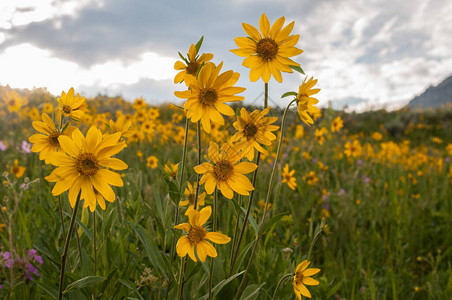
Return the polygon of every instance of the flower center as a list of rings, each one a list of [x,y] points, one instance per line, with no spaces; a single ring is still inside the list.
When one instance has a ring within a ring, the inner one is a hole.
[[[48,139],[49,143],[53,146],[59,146],[59,144],[58,137],[59,137],[61,133],[57,131],[53,131],[55,132],[50,133],[48,137]]]
[[[273,39],[269,38],[265,38],[260,40],[257,44],[256,52],[261,58],[268,61],[274,59],[277,53],[279,48],[278,45]]]
[[[244,134],[247,138],[251,138],[255,136],[258,130],[257,126],[253,123],[247,123],[245,126],[244,130]]]
[[[191,194],[191,192],[188,196],[188,200],[190,205],[194,205],[195,198],[195,194]]]
[[[62,109],[65,114],[69,114],[72,110],[72,108],[68,105],[64,105]]]
[[[88,176],[95,175],[100,168],[98,162],[97,158],[92,154],[90,153],[82,153],[77,157],[76,162],[76,167],[77,171],[83,175]]]
[[[233,170],[233,166],[230,162],[223,160],[222,160],[215,165],[213,169],[215,175],[218,180],[226,180],[231,177]]]
[[[217,92],[213,89],[209,88],[204,88],[206,89],[201,90],[199,94],[199,98],[198,98],[201,104],[205,106],[210,106],[216,102],[218,98],[218,96]]]
[[[19,172],[19,167],[17,166],[12,167],[12,170],[11,170],[13,174],[18,174]]]
[[[296,284],[299,284],[303,282],[303,280],[304,276],[303,276],[302,272],[296,272],[295,276],[295,280]]]
[[[199,67],[199,63],[195,61],[193,61],[189,63],[186,69],[187,73],[188,74],[192,75],[196,75],[198,71]]]
[[[285,175],[284,177],[286,181],[290,181],[292,177],[290,176],[292,175]]]
[[[206,235],[206,230],[202,227],[192,227],[190,231],[188,233],[188,237],[192,245],[193,244],[197,244],[203,240],[205,240],[204,239]]]
[[[16,104],[15,99],[10,99],[8,103],[9,105],[10,106],[14,106]]]

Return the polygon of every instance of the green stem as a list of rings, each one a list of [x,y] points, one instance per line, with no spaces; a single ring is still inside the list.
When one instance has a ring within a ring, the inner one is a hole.
[[[250,192],[250,193],[247,210],[245,215],[244,220],[238,241],[236,245],[232,250],[234,254],[231,258],[230,266],[228,276],[229,278],[232,274],[233,270],[236,260],[237,259],[241,244],[246,228],[252,204],[255,192],[255,190],[254,190]],[[258,168],[253,172],[252,183],[253,187],[257,186],[256,185],[257,173]],[[260,160],[260,152],[257,152],[256,160],[255,164],[259,166]]]
[[[63,286],[64,282],[65,268],[67,257],[68,250],[72,232],[75,224],[76,214],[77,216],[77,211],[80,200],[80,194],[79,194],[73,210],[72,219],[71,217],[70,226],[67,235],[64,247],[63,253],[61,257],[61,266],[60,275],[59,290],[59,294],[58,299],[61,300],[63,295]]]
[[[94,260],[94,276],[98,275],[97,274],[97,245],[96,226],[96,211],[94,211],[93,214],[93,242]],[[96,286],[95,282],[93,286],[94,290],[94,298],[96,298]]]
[[[216,232],[217,230],[217,207],[218,191],[216,188],[214,193],[213,212],[213,223],[212,221],[213,227],[213,232]],[[210,268],[209,279],[209,298],[210,300],[213,299],[212,296],[212,284],[213,272],[214,262],[214,258],[211,258]]]
[[[282,277],[279,281],[276,287],[273,295],[272,300],[276,299],[276,295],[278,290],[280,286],[283,282],[285,280],[289,277],[293,277],[293,273],[289,273],[291,274],[287,274]]]
[[[185,264],[186,266],[185,260],[186,262],[186,257],[182,257],[184,258],[181,258],[181,263],[179,273],[178,291],[177,299],[180,300],[182,299],[183,284],[183,280],[185,269]]]
[[[323,220],[320,225],[319,229],[315,235],[311,243],[308,254],[306,260],[308,260],[309,262],[312,252],[313,248],[322,232],[322,229],[325,223]]]
[[[280,132],[281,132],[276,155],[270,178],[269,185],[266,198],[263,215],[258,227],[258,231],[256,235],[251,255],[240,285],[235,295],[235,299],[237,299],[245,282],[250,266],[254,258],[257,246],[262,234],[263,228],[264,227],[268,204],[272,190],[272,186],[274,175],[275,175],[280,153],[284,134],[284,128],[287,115],[290,106],[298,99],[294,99],[289,103],[284,112]]]
[[[268,107],[268,83],[265,83],[264,88],[265,93],[264,96],[264,109]]]

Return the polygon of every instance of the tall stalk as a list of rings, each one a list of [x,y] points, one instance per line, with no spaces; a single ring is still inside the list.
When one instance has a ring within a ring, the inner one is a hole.
[[[231,253],[231,260],[228,275],[229,278],[232,275],[233,269],[237,258],[241,243],[243,238],[251,208],[252,204],[253,197],[256,191],[254,190],[250,192],[247,210],[245,216],[242,228],[237,243],[234,249],[234,245],[232,246]],[[253,173],[252,182],[253,188],[256,185],[257,173],[259,169],[260,156],[260,152],[257,151],[256,161],[255,163],[258,167]],[[268,83],[264,83],[264,109],[268,108]],[[234,238],[235,241],[235,235]]]
[[[218,190],[219,189],[215,188],[213,206],[213,220],[212,222],[213,232],[216,232],[217,230],[217,204],[218,194]],[[210,265],[209,282],[209,299],[211,300],[212,298],[212,283],[213,271],[214,263],[214,259],[212,256]]]
[[[245,282],[248,271],[252,262],[253,261],[257,246],[262,234],[266,216],[268,204],[271,195],[272,189],[273,180],[276,170],[280,154],[284,133],[284,129],[287,113],[290,107],[298,99],[294,99],[289,103],[284,112],[281,125],[280,134],[280,138],[275,159],[270,178],[266,199],[264,208],[264,212],[261,220],[259,224],[258,229],[249,261],[244,274],[240,285],[237,291],[234,299],[238,299],[239,296]]]
[[[63,253],[61,257],[61,266],[60,275],[59,290],[59,294],[58,299],[61,300],[63,295],[63,289],[64,281],[65,269],[67,257],[68,250],[72,232],[75,224],[75,221],[79,204],[80,200],[80,194],[79,194],[76,201],[71,219],[70,224],[65,243]]]

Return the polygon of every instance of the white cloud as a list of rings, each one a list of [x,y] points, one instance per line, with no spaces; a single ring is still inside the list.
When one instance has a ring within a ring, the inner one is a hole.
[[[16,46],[7,48],[4,52],[0,54],[0,64],[4,70],[8,70],[8,72],[0,72],[0,84],[8,84],[12,87],[28,88],[39,87],[47,87],[50,92],[57,95],[71,87],[86,86],[97,86],[99,90],[106,89],[114,89],[116,86],[126,84],[134,84],[143,79],[166,80],[174,78],[175,72],[173,68],[175,60],[174,58],[162,57],[154,53],[149,52],[143,53],[133,62],[127,64],[119,60],[111,61],[101,64],[94,65],[89,68],[83,68],[72,62],[53,57],[50,51],[37,48],[29,44],[23,44]]]

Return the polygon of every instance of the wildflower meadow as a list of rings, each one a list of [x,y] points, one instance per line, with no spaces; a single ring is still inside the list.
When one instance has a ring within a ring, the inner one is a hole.
[[[141,98],[126,100],[120,97],[100,96],[89,98],[73,87],[54,97],[44,89],[22,90],[0,87],[0,163],[2,174],[0,193],[0,298],[8,299],[366,299],[452,299],[452,106],[434,110],[377,111],[354,113],[319,107],[316,97],[323,92],[317,87],[316,70],[306,70],[301,62],[300,32],[282,17],[271,23],[264,13],[259,20],[248,20],[234,40],[237,47],[228,53],[250,70],[242,74],[229,69],[222,59],[203,46],[204,37],[197,41],[188,41],[175,65],[174,98],[171,103],[152,105]],[[287,106],[269,106],[268,95],[274,85],[285,85],[281,72],[301,79],[297,86],[287,86],[282,98],[291,100]],[[263,97],[256,106],[243,105],[245,88],[237,84],[239,78],[248,78],[251,83],[262,87]]]

